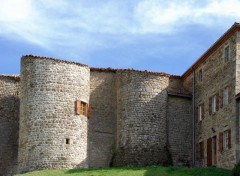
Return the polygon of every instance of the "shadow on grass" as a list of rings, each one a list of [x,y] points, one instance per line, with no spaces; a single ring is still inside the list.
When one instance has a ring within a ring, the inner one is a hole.
[[[155,169],[153,168],[147,169],[144,175],[145,176],[159,176],[157,175],[166,176],[229,176],[231,175],[231,171],[226,169],[216,168],[196,168],[178,167],[156,167]]]

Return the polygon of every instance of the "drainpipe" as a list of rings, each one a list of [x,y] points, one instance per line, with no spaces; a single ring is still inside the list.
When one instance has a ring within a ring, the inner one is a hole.
[[[192,128],[193,132],[192,141],[193,139],[192,146],[193,150],[192,153],[193,151],[192,156],[193,156],[192,159],[192,167],[195,167],[195,71],[192,66],[191,70],[192,68],[193,75],[192,90],[192,96],[193,94],[192,99]]]

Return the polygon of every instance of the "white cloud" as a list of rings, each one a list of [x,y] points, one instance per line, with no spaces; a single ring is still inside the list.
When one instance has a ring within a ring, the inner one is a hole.
[[[64,46],[69,49],[76,52],[87,50],[92,50],[104,47],[108,47],[113,45],[108,41],[112,37],[118,38],[119,43],[128,41],[122,36],[169,33],[174,32],[189,24],[198,24],[211,26],[216,25],[225,25],[224,20],[231,20],[231,23],[240,18],[239,8],[240,4],[240,0],[207,0],[199,6],[199,0],[184,0],[180,1],[174,0],[169,1],[161,0],[147,0],[131,1],[121,1],[117,0],[107,1],[91,1],[92,3],[86,1],[50,0],[1,0],[0,13],[0,35],[10,37],[19,37],[27,41],[49,49],[55,49]]]

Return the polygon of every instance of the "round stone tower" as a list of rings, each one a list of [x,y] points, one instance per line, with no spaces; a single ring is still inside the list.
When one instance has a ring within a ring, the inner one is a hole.
[[[60,168],[87,167],[87,129],[88,121],[85,112],[79,115],[76,111],[76,101],[83,102],[85,110],[89,101],[89,88],[90,71],[87,66],[77,63],[41,57],[30,56],[22,56],[21,67],[20,100],[19,145],[18,162],[19,166],[18,171],[23,172],[47,168]]]
[[[117,136],[115,163],[113,164],[118,166],[125,165],[148,165],[163,164],[169,161],[167,145],[166,111],[167,103],[167,89],[169,81],[169,76],[161,73],[154,73],[142,71],[126,70],[118,70],[117,73]]]

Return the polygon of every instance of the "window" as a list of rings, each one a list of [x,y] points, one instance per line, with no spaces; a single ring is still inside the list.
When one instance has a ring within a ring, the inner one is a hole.
[[[76,103],[76,114],[78,115],[82,115],[87,116],[87,103],[86,103],[82,101],[77,100]]]
[[[228,97],[228,88],[227,86],[224,90],[223,101],[224,106],[227,106],[228,104],[228,100],[229,102]]]
[[[226,149],[228,149],[228,147],[229,135],[228,130],[227,130],[223,132],[223,147],[224,151]]]
[[[213,163],[211,164],[216,165],[217,163],[217,139],[215,135],[213,138],[212,136],[212,153]]]
[[[203,113],[204,109],[203,105],[204,107],[204,105],[202,104],[198,106],[198,115],[199,121],[202,121],[203,119],[203,117],[204,113],[203,115],[204,111]]]
[[[226,64],[229,60],[230,58],[230,49],[228,45],[226,48],[225,46],[224,56]]]
[[[203,75],[202,70],[203,69],[199,70],[198,75],[198,81],[201,82],[202,82],[203,78]]]
[[[70,139],[68,138],[66,138],[66,144],[70,144]]]
[[[212,99],[212,111],[213,113],[216,112],[216,95],[214,95]]]
[[[199,122],[203,120],[204,118],[204,103],[197,105],[196,108],[195,112],[196,122]]]
[[[199,157],[200,159],[204,159],[204,145],[203,141],[199,143],[199,150],[200,148]]]

